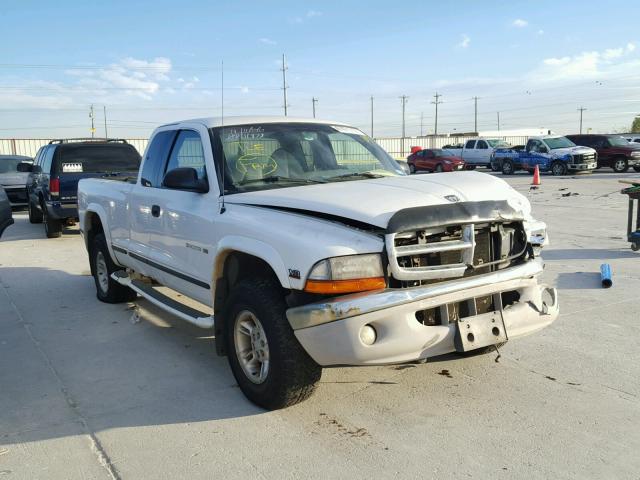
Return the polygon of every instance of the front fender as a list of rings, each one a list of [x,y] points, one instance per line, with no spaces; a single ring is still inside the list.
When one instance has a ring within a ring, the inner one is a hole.
[[[213,281],[215,282],[222,275],[225,261],[229,254],[235,251],[245,253],[259,258],[267,263],[272,269],[283,287],[288,289],[292,288],[289,278],[288,271],[279,253],[270,245],[254,238],[237,235],[230,235],[222,238],[217,245],[217,254]]]

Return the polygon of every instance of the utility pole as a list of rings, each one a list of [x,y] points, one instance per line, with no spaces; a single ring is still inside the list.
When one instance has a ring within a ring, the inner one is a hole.
[[[107,106],[103,105],[104,122],[105,138],[105,139],[108,138],[107,124],[106,107]]]
[[[405,127],[405,106],[408,99],[407,95],[403,95],[399,97],[401,99],[402,107],[402,153],[404,156],[405,146],[405,138],[406,134]]]
[[[313,118],[316,118],[316,104],[318,101],[318,99],[314,97],[312,97],[312,104],[313,114]]]
[[[94,107],[91,103],[89,116],[91,120],[91,138],[94,138],[95,131],[94,122]]]
[[[474,132],[476,133],[478,132],[477,123],[477,109],[478,97],[476,96],[473,97],[474,103]]]
[[[499,111],[495,113],[497,113],[497,126],[499,132],[500,130],[500,113]]]
[[[421,112],[420,130],[420,135],[421,137],[425,135],[423,135],[424,117],[424,112]]]
[[[438,134],[438,105],[443,102],[438,99],[443,95],[439,95],[437,91],[434,96],[435,100],[430,103],[435,104],[435,120],[434,135],[437,136]]]
[[[283,88],[284,110],[284,116],[287,116],[288,111],[287,98],[287,87],[288,89],[286,82],[286,70],[287,70],[285,54],[283,54],[282,57],[282,67],[283,81],[283,85],[282,90]]]
[[[580,113],[580,122],[579,133],[582,134],[583,126],[583,111],[587,110],[587,109],[581,106],[581,107],[577,109]]]
[[[372,95],[370,98],[371,109],[370,107],[371,113],[371,138],[374,138],[374,127],[373,129],[374,121],[374,98]]]

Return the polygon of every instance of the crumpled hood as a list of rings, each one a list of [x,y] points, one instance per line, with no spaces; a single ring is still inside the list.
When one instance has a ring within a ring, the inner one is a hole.
[[[578,155],[591,154],[596,153],[595,150],[589,147],[579,146],[574,146],[576,147],[571,147],[555,149],[551,151],[552,154],[558,157],[564,156],[568,154],[573,155]]]
[[[355,220],[382,228],[386,228],[391,217],[398,211],[406,208],[450,204],[451,200],[444,197],[453,195],[461,202],[472,202],[492,200],[501,200],[508,201],[511,207],[529,217],[530,205],[525,197],[513,189],[505,181],[488,174],[470,171],[465,172],[402,176],[299,186],[227,195],[224,200],[229,204],[243,204],[297,209],[322,213]]]
[[[19,172],[12,172],[10,173],[4,173],[0,174],[0,185],[7,186],[21,186],[19,185],[25,186],[28,178],[29,173]]]

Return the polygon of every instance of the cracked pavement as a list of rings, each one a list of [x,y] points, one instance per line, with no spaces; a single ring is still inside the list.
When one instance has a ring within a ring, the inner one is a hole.
[[[495,353],[464,358],[450,355],[414,365],[325,369],[318,392],[308,401],[283,411],[266,412],[250,404],[239,391],[225,359],[216,356],[209,333],[183,323],[139,299],[140,322],[133,322],[130,306],[98,303],[81,238],[73,228],[60,239],[45,239],[43,225],[31,225],[22,211],[0,241],[0,477],[9,479],[274,478],[514,478],[543,479],[598,478],[637,479],[640,466],[640,355],[638,345],[640,334],[640,253],[633,253],[625,239],[627,199],[616,180],[640,177],[601,172],[588,176],[553,178],[544,174],[540,190],[529,191],[530,176],[523,174],[506,179],[532,200],[534,216],[548,223],[551,243],[543,255],[546,261],[545,281],[558,287],[562,316],[543,332],[505,344],[498,363]],[[614,286],[603,290],[599,283],[599,265],[606,262],[612,265]]]

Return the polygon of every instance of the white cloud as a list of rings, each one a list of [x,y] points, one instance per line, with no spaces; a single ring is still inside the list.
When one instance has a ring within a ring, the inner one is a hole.
[[[309,19],[310,18],[321,16],[323,15],[322,12],[314,10],[309,10],[306,15]]]
[[[460,43],[458,43],[458,46],[462,48],[467,48],[469,45],[471,40],[469,36],[465,34],[462,34]]]
[[[240,89],[241,93],[243,93],[244,94],[249,93],[249,88],[246,86],[241,86]]]
[[[527,26],[528,26],[528,21],[519,18],[514,20],[513,19],[512,26],[519,28],[523,28]]]
[[[544,35],[544,33],[545,33],[543,29],[539,29],[537,32],[538,35]]]
[[[277,43],[275,40],[265,37],[259,39],[259,42],[266,45],[277,45]]]
[[[552,57],[543,60],[542,65],[537,70],[533,72],[533,76],[541,80],[554,80],[577,79],[588,77],[596,77],[601,76],[613,71],[630,70],[639,62],[625,58],[635,51],[635,44],[629,43],[624,47],[606,49],[602,51],[586,51],[572,56]]]

